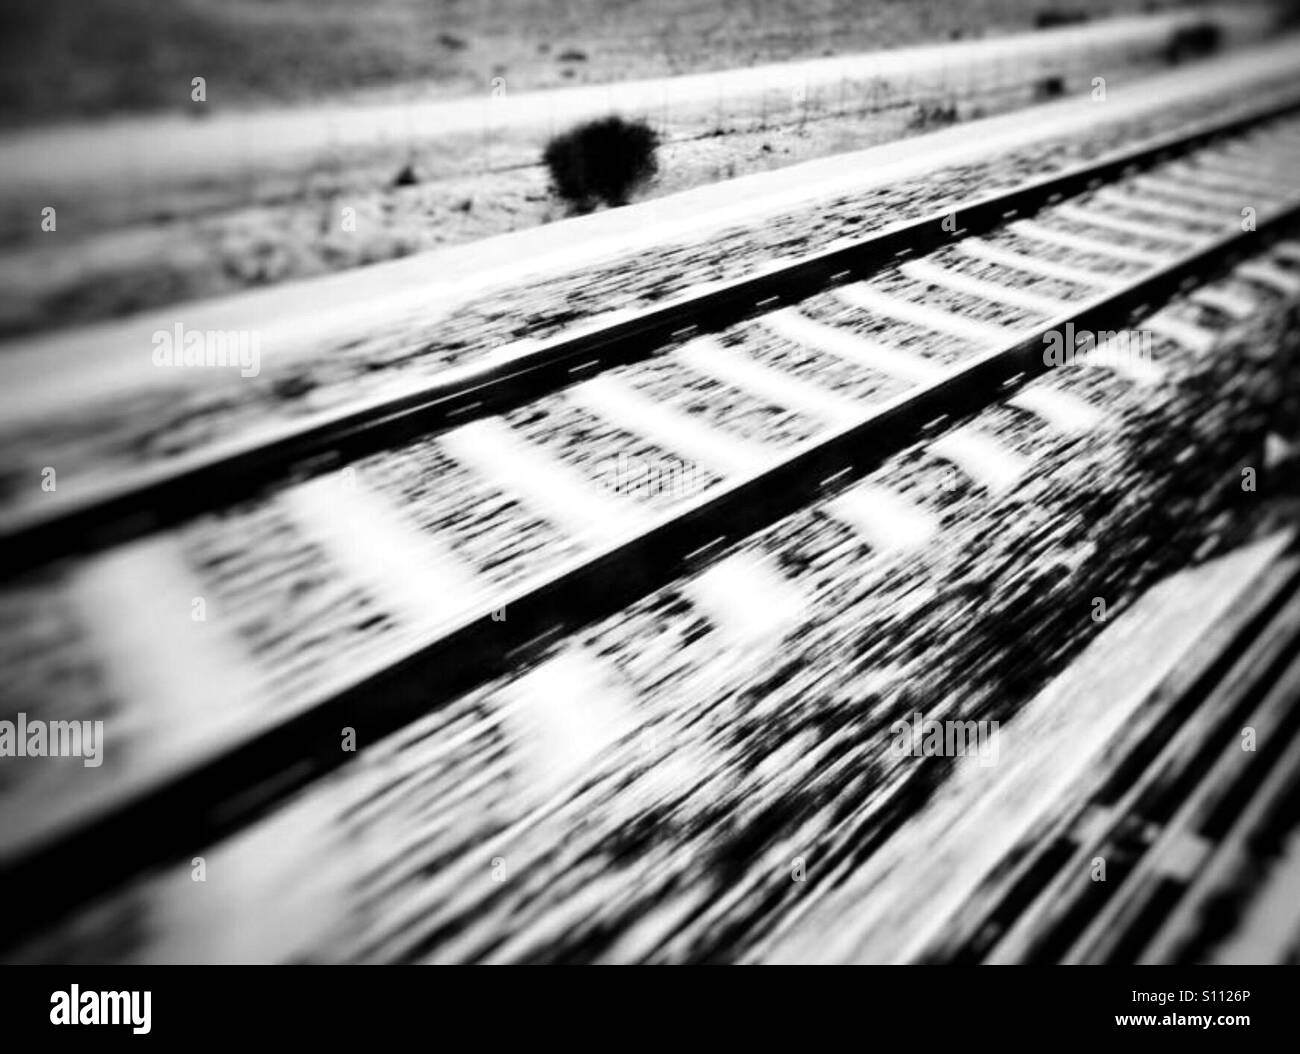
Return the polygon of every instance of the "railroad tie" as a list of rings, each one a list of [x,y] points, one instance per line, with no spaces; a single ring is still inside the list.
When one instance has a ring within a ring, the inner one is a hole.
[[[1005,493],[1012,488],[1028,468],[1029,459],[1012,450],[994,438],[971,427],[961,427],[929,443],[926,449],[932,455],[955,465],[976,483],[983,486],[994,495]]]
[[[763,316],[759,321],[774,334],[792,342],[832,356],[854,365],[860,366],[915,384],[930,384],[943,375],[945,369],[933,360],[862,337],[847,329],[815,321],[792,307]]]

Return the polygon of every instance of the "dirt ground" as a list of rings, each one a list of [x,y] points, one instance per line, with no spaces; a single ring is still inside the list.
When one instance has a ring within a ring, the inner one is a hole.
[[[68,118],[183,109],[189,105],[192,77],[206,78],[209,111],[344,98],[367,92],[405,99],[464,95],[483,91],[494,77],[505,77],[518,90],[656,77],[1033,29],[1039,16],[1077,13],[1096,18],[1189,6],[1176,0],[658,0],[373,0],[362,5],[352,0],[166,0],[8,0],[0,12],[0,126],[35,125]]]
[[[363,151],[340,151],[323,164],[187,182],[118,193],[105,181],[92,193],[60,197],[58,241],[52,241],[33,224],[0,223],[8,251],[0,255],[0,338],[120,316],[173,303],[324,274],[550,223],[570,213],[550,191],[546,170],[537,162],[546,128],[510,130],[489,139],[478,135]],[[659,173],[637,196],[650,198],[936,130],[954,122],[1015,110],[1040,100],[1043,81],[1054,78],[1062,95],[1088,93],[1093,75],[1132,79],[1166,67],[1158,51],[1048,55],[1013,65],[998,63],[960,74],[945,72],[899,85],[867,82],[828,87],[793,105],[764,97],[729,99],[726,109],[680,107],[660,126]],[[45,190],[8,212],[15,219],[39,215]]]

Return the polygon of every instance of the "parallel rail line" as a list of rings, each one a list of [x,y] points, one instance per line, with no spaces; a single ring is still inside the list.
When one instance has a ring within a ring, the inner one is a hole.
[[[999,880],[1003,895],[928,956],[934,960],[968,962],[1164,962],[1184,957],[1205,937],[1200,928],[1213,918],[1211,895],[1226,890],[1232,866],[1242,866],[1244,832],[1277,811],[1298,780],[1292,762],[1300,749],[1300,712],[1295,707],[1300,681],[1297,647],[1300,637],[1300,571],[1293,556],[1278,563],[1275,579],[1260,583],[1261,594],[1227,639],[1206,641],[1203,650],[1159,690],[1168,707],[1119,756],[1096,792],[1072,807],[1048,837],[1040,837]],[[1092,882],[1087,865],[1101,857],[1112,871],[1106,882]],[[1257,729],[1262,745],[1257,753],[1242,750],[1242,728]],[[1089,817],[1105,817],[1105,824],[1089,823]],[[1215,864],[1201,871],[1200,860]]]

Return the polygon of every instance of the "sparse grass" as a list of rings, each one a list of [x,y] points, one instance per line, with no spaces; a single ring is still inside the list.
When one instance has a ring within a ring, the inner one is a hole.
[[[946,102],[919,103],[909,123],[909,131],[923,131],[946,127],[957,122],[959,118],[956,102],[950,101]]]
[[[1048,76],[1038,81],[1034,88],[1034,98],[1039,101],[1046,101],[1062,97],[1065,93],[1065,86],[1064,79],[1060,76]]]
[[[1205,21],[1179,28],[1171,37],[1165,51],[1166,60],[1173,65],[1189,60],[1204,58],[1216,53],[1222,45],[1222,31],[1219,25],[1210,21]]]

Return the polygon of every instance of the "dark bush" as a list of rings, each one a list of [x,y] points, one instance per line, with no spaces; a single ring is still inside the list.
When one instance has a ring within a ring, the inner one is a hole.
[[[1171,64],[1177,64],[1190,59],[1204,58],[1218,51],[1222,43],[1222,31],[1218,24],[1206,21],[1182,27],[1175,31],[1165,48],[1165,59]]]
[[[551,139],[544,150],[543,161],[548,168],[555,193],[581,211],[587,211],[600,201],[614,206],[626,203],[631,193],[653,176],[658,168],[656,153],[659,136],[643,121],[628,121],[616,115],[584,123]]]
[[[1037,13],[1034,20],[1035,29],[1044,29],[1087,22],[1090,18],[1086,12],[1075,10],[1044,10]]]

